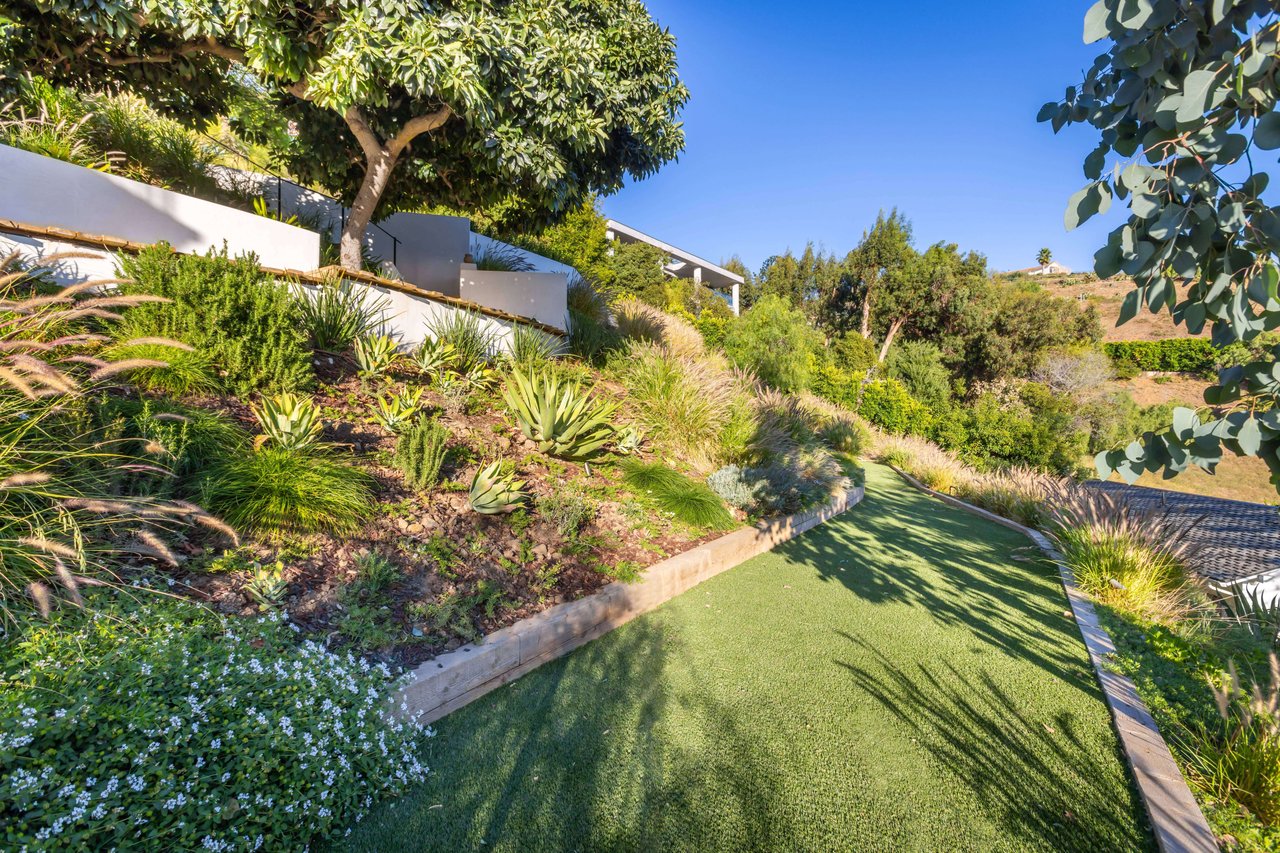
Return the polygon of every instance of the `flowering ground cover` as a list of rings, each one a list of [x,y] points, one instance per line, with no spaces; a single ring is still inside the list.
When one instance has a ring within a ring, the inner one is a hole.
[[[882,466],[871,467],[866,502],[839,518],[684,594],[667,605],[443,719],[422,758],[432,769],[425,783],[375,809],[341,845],[352,850],[572,849],[825,850],[847,849],[1142,850],[1152,846],[1144,814],[1129,781],[1109,718],[1054,569],[1018,559],[1026,541],[1008,530],[940,505],[913,491]]]

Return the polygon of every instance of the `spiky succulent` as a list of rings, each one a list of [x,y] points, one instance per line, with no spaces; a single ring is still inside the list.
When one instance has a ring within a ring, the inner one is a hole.
[[[561,381],[545,372],[532,372],[527,376],[518,372],[511,375],[504,393],[504,400],[513,413],[525,436],[538,444],[540,451],[559,457],[574,459],[587,457],[601,448],[613,437],[614,429],[609,421],[617,408],[616,404],[600,401],[583,392],[579,384]]]
[[[283,393],[270,397],[264,397],[252,410],[264,433],[258,443],[269,442],[284,450],[302,450],[315,444],[319,439],[322,427],[318,409],[310,398],[290,393]]]
[[[515,479],[514,473],[503,471],[501,462],[494,462],[477,471],[471,483],[469,497],[471,508],[478,513],[492,515],[512,512],[525,504],[526,496],[522,490],[525,482]]]
[[[380,377],[388,371],[398,356],[397,343],[394,338],[384,335],[369,335],[356,340],[354,349],[360,377],[366,380]]]
[[[419,410],[422,396],[422,388],[412,391],[406,390],[396,394],[381,395],[377,398],[373,415],[376,420],[389,431],[398,433],[408,425]]]
[[[452,370],[459,363],[459,355],[457,349],[451,344],[441,340],[428,338],[413,352],[413,359],[417,366],[425,373],[438,375],[447,370]]]

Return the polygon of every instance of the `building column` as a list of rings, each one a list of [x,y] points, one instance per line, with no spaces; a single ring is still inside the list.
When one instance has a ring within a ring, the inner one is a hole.
[[[740,311],[740,305],[739,301],[740,297],[740,285],[736,283],[732,284],[731,305],[734,315],[739,317]]]
[[[696,285],[701,285],[702,281],[702,267],[695,267],[693,271],[693,279]]]

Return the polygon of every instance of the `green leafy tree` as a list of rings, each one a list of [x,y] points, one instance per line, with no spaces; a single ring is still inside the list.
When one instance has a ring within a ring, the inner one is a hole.
[[[227,0],[223,3],[144,0],[84,4],[78,0],[17,0],[6,5],[6,61],[81,87],[128,86],[157,105],[192,115],[213,115],[226,107],[228,71],[246,69],[284,116],[297,122],[297,138],[279,157],[300,180],[338,193],[351,207],[341,239],[342,265],[358,269],[366,228],[382,205],[445,202],[466,209],[517,196],[532,213],[564,213],[596,193],[618,190],[626,176],[645,177],[675,157],[684,145],[678,114],[688,94],[677,75],[674,38],[654,22],[640,0],[441,0],[434,2],[351,3],[344,0]]]
[[[1099,132],[1100,143],[1083,162],[1087,184],[1070,199],[1065,218],[1068,229],[1107,209],[1116,197],[1126,204],[1130,215],[1095,256],[1095,270],[1101,278],[1125,272],[1136,284],[1124,301],[1120,322],[1133,318],[1144,305],[1153,312],[1168,311],[1193,334],[1211,325],[1214,343],[1248,342],[1280,325],[1279,269],[1280,211],[1264,199],[1270,175],[1260,168],[1280,146],[1279,86],[1280,28],[1275,3],[1257,0],[1097,0],[1084,19],[1085,42],[1111,41],[1078,85],[1069,87],[1062,101],[1045,104],[1038,117],[1058,131],[1067,124],[1088,123]],[[1171,477],[1193,465],[1212,472],[1226,451],[1265,459],[1280,490],[1280,376],[1267,361],[1257,361],[1225,369],[1205,393],[1206,409],[1176,408],[1170,427],[1097,457],[1099,472],[1107,477],[1113,470],[1132,483],[1144,472],[1163,471]]]
[[[810,382],[813,357],[821,346],[821,337],[798,308],[792,306],[779,295],[763,296],[755,306],[730,327],[724,341],[724,351],[737,366],[752,371],[764,382],[780,390],[790,392],[806,389]]]
[[[640,298],[665,310],[669,301],[665,287],[668,278],[662,269],[669,259],[662,251],[646,243],[636,242],[626,244],[619,241],[614,243],[610,266],[612,271],[612,294],[618,297],[633,297]]]
[[[1040,249],[1037,255],[1037,261],[1041,268],[1046,267],[1052,262],[1052,250],[1046,247],[1041,249]]]
[[[851,301],[856,302],[859,313],[858,331],[865,338],[872,338],[872,315],[877,303],[900,281],[907,266],[916,255],[912,245],[912,231],[910,222],[895,209],[887,215],[881,211],[872,229],[864,233],[861,241],[848,258],[851,276]]]

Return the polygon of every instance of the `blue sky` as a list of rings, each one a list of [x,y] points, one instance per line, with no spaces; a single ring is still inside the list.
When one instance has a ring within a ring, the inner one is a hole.
[[[677,36],[681,73],[693,95],[684,115],[688,146],[678,162],[602,201],[606,214],[715,262],[738,253],[753,270],[768,256],[791,248],[799,253],[808,241],[842,254],[854,246],[881,208],[899,207],[913,222],[919,247],[944,239],[986,254],[994,271],[1030,266],[1043,245],[1074,270],[1091,270],[1093,256],[1121,211],[1066,234],[1062,218],[1068,197],[1085,184],[1081,163],[1097,141],[1091,128],[1072,126],[1057,134],[1034,120],[1039,107],[1079,80],[1101,47],[1082,44],[1082,21],[1090,0],[989,0],[980,4],[944,0],[783,3],[767,0],[647,0],[651,13]]]

